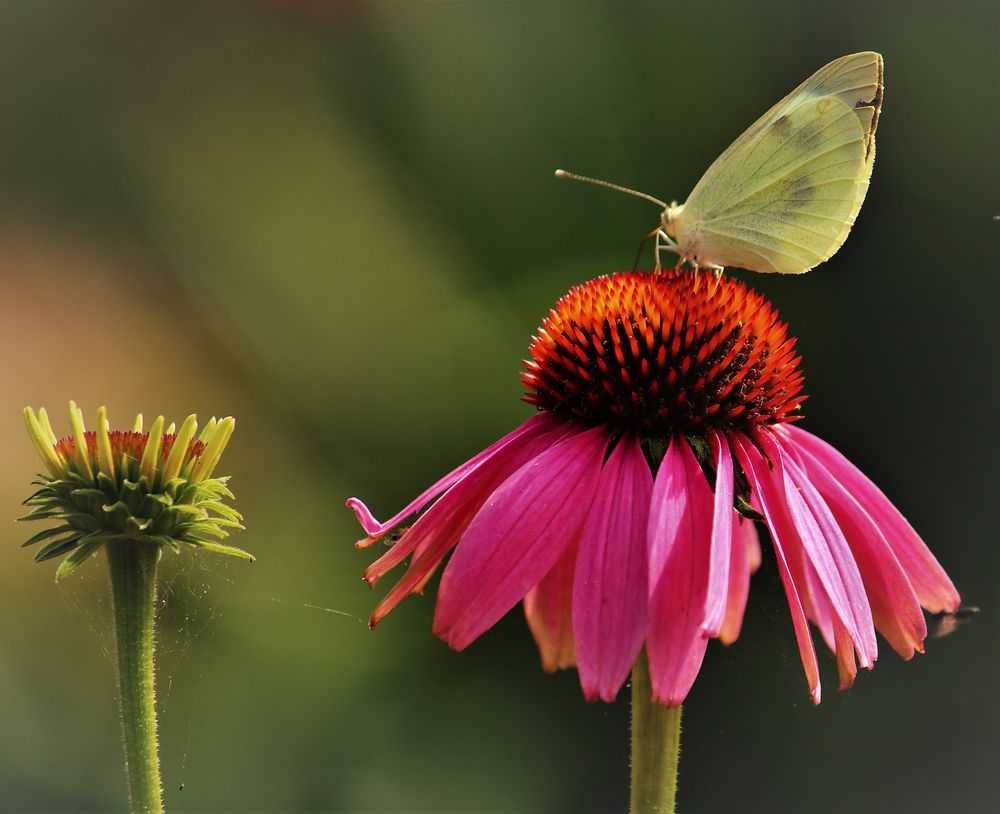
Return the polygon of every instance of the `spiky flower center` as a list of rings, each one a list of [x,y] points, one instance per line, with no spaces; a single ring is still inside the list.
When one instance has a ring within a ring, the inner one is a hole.
[[[590,425],[604,424],[650,437],[678,432],[699,436],[709,429],[731,430],[791,420],[805,398],[801,393],[803,379],[794,339],[787,337],[787,326],[765,299],[736,280],[709,274],[675,270],[651,273],[623,272],[599,278],[572,289],[557,302],[532,340],[522,379],[528,391],[525,400],[541,409]]]
[[[110,430],[107,437],[111,442],[111,451],[116,455],[125,455],[136,460],[140,460],[149,440],[149,432],[135,432],[131,430]],[[76,453],[76,439],[70,434],[56,442],[56,454],[61,455],[65,458],[72,458]],[[160,440],[160,458],[167,458],[177,439],[176,433],[165,433]],[[185,461],[198,457],[206,447],[204,443],[193,438],[188,443],[187,453],[184,457]],[[97,433],[88,429],[82,436],[87,445],[87,450],[93,457],[97,458]]]
[[[124,454],[133,459],[140,460],[144,454],[149,437],[149,432],[112,430],[108,433],[112,452],[116,455]],[[76,441],[71,435],[59,439],[55,446],[56,453],[68,459],[76,454]],[[171,433],[161,435],[160,457],[165,459],[170,453],[176,439],[176,434]],[[205,447],[204,443],[196,439],[189,440],[185,461],[200,456]],[[97,454],[97,435],[95,431],[84,431],[84,438],[89,454],[96,458]]]

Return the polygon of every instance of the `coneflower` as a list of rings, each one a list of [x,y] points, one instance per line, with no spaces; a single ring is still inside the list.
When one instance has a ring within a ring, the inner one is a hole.
[[[679,271],[618,273],[577,286],[558,301],[531,342],[523,380],[538,414],[439,481],[390,520],[379,523],[359,500],[349,500],[367,536],[357,544],[367,547],[419,513],[398,540],[364,572],[370,585],[409,557],[407,571],[379,603],[370,619],[373,626],[409,594],[419,593],[453,548],[438,589],[433,631],[455,649],[465,648],[521,601],[547,670],[576,665],[585,697],[612,701],[645,649],[649,668],[633,671],[635,702],[680,706],[698,674],[710,637],[728,644],[738,638],[751,574],[761,562],[755,520],[770,533],[811,698],[820,701],[820,679],[809,621],[838,660],[841,687],[851,686],[859,665],[870,669],[877,657],[876,629],[905,660],[921,649],[927,630],[922,611],[955,611],[960,599],[952,583],[920,538],[879,489],[832,446],[799,427],[803,379],[794,341],[770,304],[738,281]]]
[[[110,430],[105,407],[98,410],[96,431],[85,431],[82,412],[70,401],[70,436],[56,438],[45,410],[24,409],[29,435],[48,471],[34,482],[40,488],[24,502],[33,509],[22,520],[57,523],[27,539],[26,546],[40,545],[37,562],[64,556],[55,576],[61,580],[99,551],[106,551],[111,586],[116,640],[116,668],[131,807],[134,812],[161,812],[162,804],[156,725],[154,668],[155,620],[158,563],[163,549],[177,552],[187,546],[253,560],[249,553],[220,541],[233,529],[242,529],[240,514],[225,502],[233,498],[225,477],[214,477],[214,471],[235,427],[234,418],[211,419],[199,435],[195,416],[189,416],[177,430],[160,416],[145,433],[141,414],[129,430]]]

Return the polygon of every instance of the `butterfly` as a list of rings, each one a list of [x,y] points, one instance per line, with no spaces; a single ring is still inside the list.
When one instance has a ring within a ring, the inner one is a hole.
[[[721,271],[725,266],[788,274],[802,273],[829,259],[846,240],[866,196],[875,156],[875,136],[883,95],[883,58],[877,53],[869,51],[843,56],[822,67],[757,120],[710,165],[683,204],[667,204],[651,196],[613,184],[557,170],[556,176],[594,183],[641,197],[664,208],[660,223],[647,237],[655,236],[657,268],[663,251],[674,252],[694,267]]]

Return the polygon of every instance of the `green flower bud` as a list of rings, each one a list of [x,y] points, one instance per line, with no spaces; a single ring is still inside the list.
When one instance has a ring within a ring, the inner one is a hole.
[[[57,580],[64,578],[112,539],[133,539],[137,545],[165,546],[179,552],[182,544],[252,560],[252,554],[221,542],[232,529],[243,529],[241,515],[224,501],[235,499],[227,485],[228,477],[211,477],[235,428],[234,418],[212,419],[197,436],[197,416],[188,416],[175,433],[173,423],[164,431],[164,417],[158,417],[148,432],[143,432],[143,418],[139,414],[131,430],[110,430],[105,407],[99,408],[96,431],[85,431],[82,412],[70,401],[70,435],[57,440],[43,407],[36,415],[29,406],[24,412],[29,435],[48,471],[33,483],[40,488],[23,503],[32,510],[20,520],[47,520],[59,523],[30,537],[23,546],[42,544],[35,557],[38,562],[66,555],[57,572]]]

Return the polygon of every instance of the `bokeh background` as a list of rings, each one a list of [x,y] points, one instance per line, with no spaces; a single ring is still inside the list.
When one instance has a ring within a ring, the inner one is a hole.
[[[942,2],[485,3],[263,2],[21,2],[0,3],[0,339],[2,348],[0,518],[0,810],[121,810],[125,801],[100,562],[56,588],[53,564],[33,565],[14,520],[39,464],[21,426],[21,407],[46,405],[64,430],[67,399],[127,423],[136,412],[238,416],[239,426],[225,460],[249,528],[235,540],[259,556],[255,565],[187,557],[168,573],[161,639],[162,746],[168,809],[175,811],[623,812],[627,778],[627,693],[614,705],[584,703],[574,673],[544,675],[519,609],[461,655],[431,637],[431,597],[410,599],[373,633],[362,621],[377,599],[358,578],[372,555],[352,548],[358,531],[343,498],[361,494],[381,517],[527,417],[517,375],[530,335],[552,302],[571,285],[626,266],[659,213],[640,200],[551,179],[557,165],[681,200],[714,157],[765,109],[831,57],[871,47],[886,55],[886,95],[872,187],[852,236],[834,259],[803,278],[742,275],[773,300],[800,339],[810,395],[804,426],[836,444],[887,490],[938,555],[979,617],[905,665],[885,645],[878,668],[838,694],[833,658],[824,658],[824,703],[810,707],[775,566],[769,559],[755,578],[743,637],[729,650],[713,645],[686,707],[680,811],[990,811],[997,798],[998,724],[997,356],[998,242],[998,9],[991,0]]]

